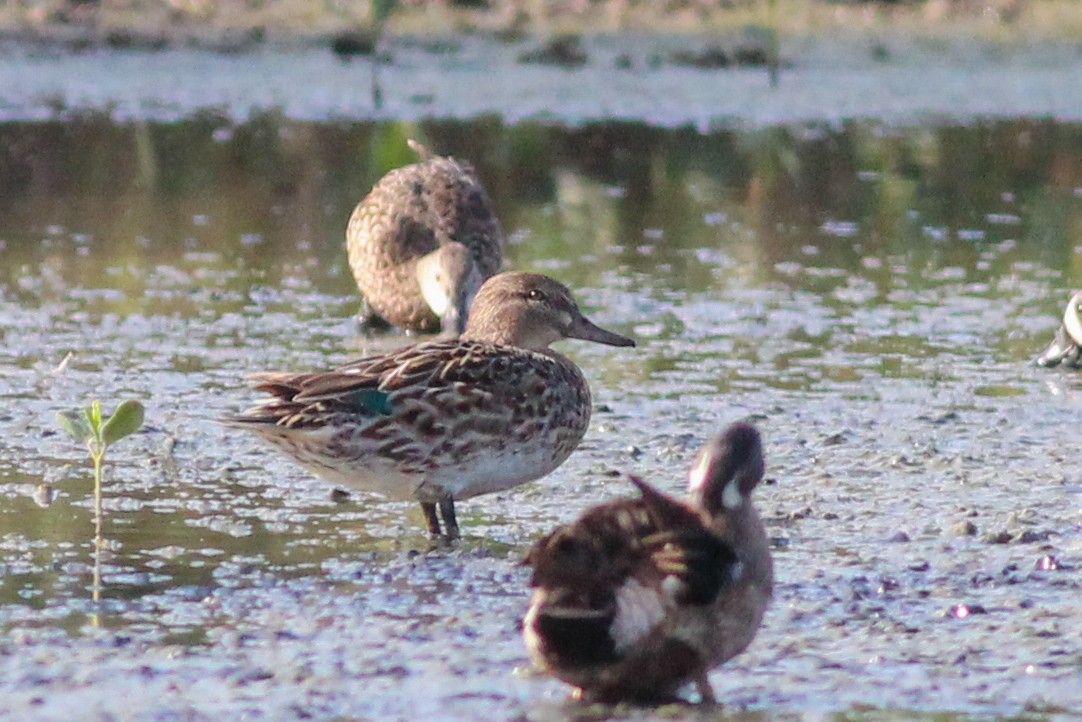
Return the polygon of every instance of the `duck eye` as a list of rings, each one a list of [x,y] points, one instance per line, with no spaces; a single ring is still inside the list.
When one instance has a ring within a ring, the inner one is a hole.
[[[536,289],[532,289],[527,292],[526,296],[529,300],[536,301],[543,301],[545,297],[544,293]]]

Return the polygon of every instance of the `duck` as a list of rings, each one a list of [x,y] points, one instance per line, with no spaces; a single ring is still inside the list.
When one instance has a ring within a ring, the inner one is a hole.
[[[459,337],[434,339],[348,363],[332,370],[313,373],[271,372],[251,376],[254,390],[270,395],[242,414],[222,419],[226,425],[253,432],[318,476],[341,487],[419,502],[431,537],[452,540],[460,537],[455,501],[508,489],[544,476],[560,466],[578,446],[588,428],[592,407],[591,393],[583,372],[569,359],[549,347],[561,339],[578,339],[616,347],[634,347],[634,340],[598,326],[583,315],[566,286],[547,276],[523,272],[505,272],[489,278],[481,287],[463,333]]]
[[[1070,368],[1077,368],[1082,367],[1082,291],[1075,291],[1071,295],[1063,315],[1061,324],[1053,340],[1045,350],[1035,360],[1035,364],[1044,367],[1052,367],[1062,364]]]
[[[587,511],[575,522],[558,528],[535,543],[524,562],[533,569],[530,582],[533,592],[523,623],[524,642],[536,667],[574,687],[574,698],[606,703],[627,702],[647,704],[672,701],[682,686],[693,682],[703,703],[716,702],[707,674],[746,649],[757,633],[773,593],[773,570],[768,537],[750,496],[765,474],[759,430],[747,423],[735,423],[711,439],[698,454],[688,475],[688,498],[681,502],[634,476],[629,477],[641,496],[607,503]]]
[[[456,334],[464,332],[470,306],[483,282],[502,270],[504,237],[491,202],[473,167],[453,158],[434,155],[426,147],[411,139],[407,144],[420,158],[419,162],[396,169],[383,176],[353,210],[346,229],[348,259],[353,276],[372,314],[365,321],[381,320],[410,332]]]

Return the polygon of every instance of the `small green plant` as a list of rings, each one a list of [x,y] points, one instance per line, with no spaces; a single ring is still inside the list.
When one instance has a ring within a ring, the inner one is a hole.
[[[71,410],[59,412],[57,416],[58,422],[77,442],[86,444],[94,465],[95,495],[95,508],[100,532],[102,473],[105,454],[108,447],[114,443],[138,430],[144,421],[144,409],[139,401],[130,400],[121,403],[111,416],[105,418],[99,401],[94,401],[85,411]]]
[[[113,414],[107,417],[103,414],[100,402],[95,400],[86,410],[71,410],[59,412],[57,418],[58,424],[77,441],[86,445],[94,465],[95,525],[95,565],[93,599],[98,602],[100,594],[100,556],[103,544],[102,527],[103,510],[102,498],[103,465],[107,447],[138,430],[144,420],[144,406],[137,401],[131,400],[121,403]]]

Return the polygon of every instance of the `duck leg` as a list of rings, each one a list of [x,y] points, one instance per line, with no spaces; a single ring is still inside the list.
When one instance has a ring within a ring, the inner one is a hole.
[[[705,705],[716,705],[717,703],[713,690],[708,678],[707,671],[703,670],[694,680],[695,686],[700,696],[701,700],[700,704]]]
[[[437,538],[441,536],[440,522],[437,516],[436,508],[436,504],[432,502],[420,502],[421,507],[425,517],[426,523],[429,533],[432,538]]]
[[[457,522],[456,513],[454,506],[454,500],[451,496],[440,500],[439,504],[440,512],[442,516],[448,540],[454,540],[460,537],[459,527]]]

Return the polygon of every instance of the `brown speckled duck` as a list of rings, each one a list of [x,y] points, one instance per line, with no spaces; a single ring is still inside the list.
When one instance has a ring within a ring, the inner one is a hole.
[[[417,142],[409,140],[410,147],[420,155],[420,162],[388,172],[356,207],[347,226],[347,247],[350,266],[359,288],[373,312],[387,322],[411,331],[461,333],[465,327],[469,308],[482,283],[501,270],[504,238],[488,197],[472,167],[450,158],[432,155]]]
[[[566,287],[545,275],[505,272],[489,279],[478,293],[468,324],[461,338],[424,342],[387,354],[368,357],[324,373],[262,373],[253,377],[255,390],[269,393],[271,397],[239,416],[223,419],[224,423],[255,432],[315,474],[341,486],[420,502],[431,535],[440,536],[439,509],[449,538],[459,537],[454,501],[506,489],[544,476],[564,462],[583,438],[591,415],[591,393],[582,372],[567,358],[549,348],[551,343],[570,337],[615,346],[635,346],[632,340],[598,327],[582,315]]]
[[[1070,297],[1063,315],[1061,324],[1053,340],[1035,361],[1038,366],[1050,367],[1062,364],[1071,368],[1077,368],[1082,367],[1082,291],[1075,291]]]
[[[699,454],[689,474],[689,501],[680,502],[631,477],[643,496],[639,499],[614,502],[592,509],[573,524],[559,528],[536,544],[526,560],[533,568],[531,584],[535,589],[524,623],[524,637],[534,662],[543,670],[576,687],[576,697],[605,702],[628,701],[643,703],[671,700],[681,686],[693,681],[704,702],[714,702],[707,672],[743,651],[755,636],[772,595],[772,565],[767,536],[750,496],[763,476],[764,466],[760,437],[755,427],[739,422],[709,442]]]

